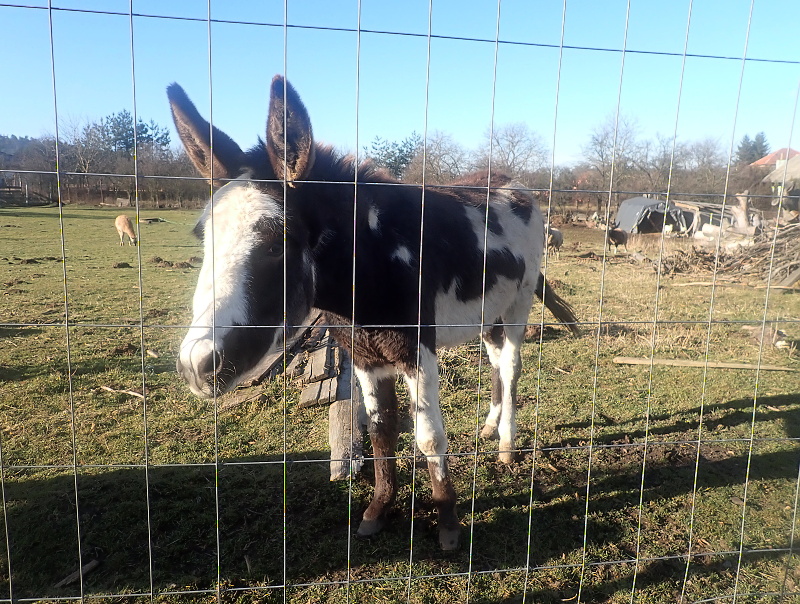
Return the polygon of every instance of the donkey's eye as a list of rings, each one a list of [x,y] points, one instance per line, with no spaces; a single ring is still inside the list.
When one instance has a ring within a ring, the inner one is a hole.
[[[276,243],[271,245],[267,248],[266,253],[268,256],[277,257],[281,256],[283,254],[284,248],[282,243]]]

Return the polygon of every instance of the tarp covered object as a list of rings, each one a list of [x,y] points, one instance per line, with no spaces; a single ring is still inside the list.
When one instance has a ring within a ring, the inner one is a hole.
[[[666,212],[666,225],[672,225],[674,232],[684,232],[688,229],[683,210],[673,204],[669,204],[665,201],[640,197],[635,197],[622,201],[616,215],[616,221],[621,229],[631,233],[648,233],[661,232],[665,221]]]

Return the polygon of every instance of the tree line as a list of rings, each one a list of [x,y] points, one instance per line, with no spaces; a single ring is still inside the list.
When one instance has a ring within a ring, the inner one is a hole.
[[[141,204],[157,206],[167,204],[180,206],[208,196],[208,185],[201,181],[183,180],[175,177],[195,177],[196,173],[185,153],[172,147],[169,130],[153,121],[135,120],[126,109],[95,121],[64,119],[60,125],[58,145],[53,134],[34,138],[0,135],[0,170],[7,170],[5,182],[23,182],[35,191],[55,201],[58,196],[57,187],[56,164],[59,168],[62,201],[69,203],[96,202],[118,205],[133,204],[137,193]],[[9,180],[8,173],[17,171],[17,175]]]
[[[476,149],[465,148],[446,133],[435,131],[424,141],[416,132],[397,143],[377,137],[362,150],[364,154],[402,181],[435,185],[446,184],[464,173],[488,168],[491,155],[491,169],[512,175],[524,185],[536,189],[549,190],[552,176],[553,202],[556,209],[575,208],[601,211],[607,202],[609,189],[615,192],[612,198],[616,205],[621,199],[640,194],[663,195],[669,190],[673,196],[687,200],[720,201],[719,196],[728,180],[728,191],[732,194],[748,189],[751,194],[770,194],[767,186],[760,183],[764,172],[749,165],[767,154],[771,150],[763,131],[751,139],[747,134],[743,137],[729,165],[728,153],[718,140],[710,138],[684,142],[661,136],[650,139],[640,136],[635,120],[608,118],[594,129],[582,147],[582,158],[572,166],[555,166],[551,173],[551,154],[541,137],[522,123],[502,125],[487,132],[481,145]]]
[[[465,148],[448,133],[434,131],[424,140],[416,131],[398,142],[377,137],[362,149],[361,158],[369,158],[397,178],[409,183],[445,184],[472,170],[490,169],[510,174],[524,185],[536,189],[557,191],[552,200],[557,210],[566,208],[603,210],[611,188],[615,203],[635,194],[664,194],[669,189],[676,198],[713,200],[723,189],[727,179],[730,193],[758,190],[763,173],[748,166],[770,152],[764,132],[743,137],[728,168],[728,154],[718,140],[676,141],[669,137],[642,138],[634,119],[609,117],[593,129],[581,149],[582,158],[571,166],[555,166],[551,173],[551,153],[541,136],[522,123],[501,124],[486,132],[482,144],[475,149]],[[133,203],[138,187],[132,175],[137,170],[139,202],[144,205],[167,205],[183,207],[204,202],[208,195],[207,182],[178,177],[197,177],[184,151],[172,146],[169,130],[152,121],[137,120],[125,109],[95,121],[66,121],[60,127],[58,151],[62,200],[69,202]],[[18,179],[45,196],[56,199],[56,142],[53,136],[34,138],[0,135],[0,170],[19,171]]]

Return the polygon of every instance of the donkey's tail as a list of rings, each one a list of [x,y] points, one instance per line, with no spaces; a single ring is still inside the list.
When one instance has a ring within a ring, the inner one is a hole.
[[[578,326],[578,320],[571,305],[566,301],[557,295],[545,280],[544,275],[540,273],[535,293],[538,298],[543,301],[548,310],[554,315],[557,320],[569,328],[573,335],[577,337],[582,334]]]

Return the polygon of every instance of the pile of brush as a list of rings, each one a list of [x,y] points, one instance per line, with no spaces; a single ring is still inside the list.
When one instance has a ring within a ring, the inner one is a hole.
[[[735,273],[740,276],[756,277],[769,282],[774,286],[791,287],[800,282],[800,224],[795,223],[778,228],[777,233],[771,229],[766,230],[753,246],[741,249],[738,253],[723,256],[720,260],[719,271]]]

